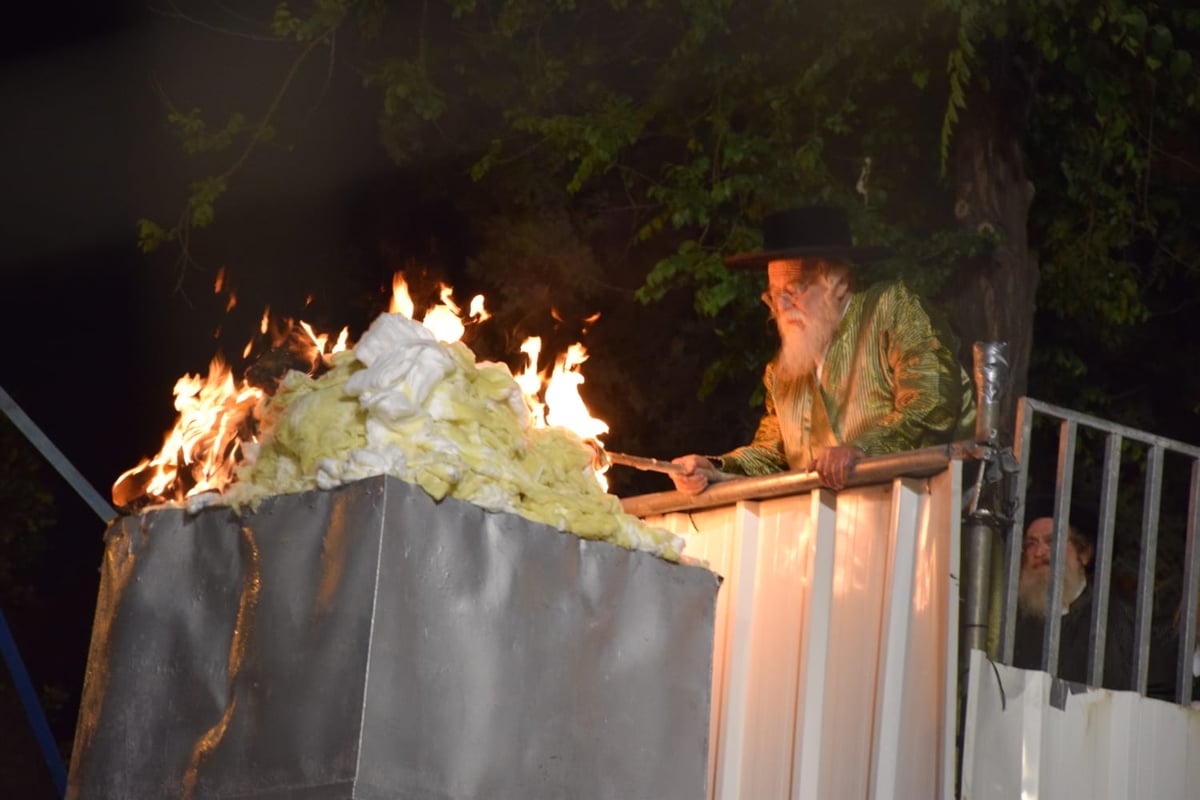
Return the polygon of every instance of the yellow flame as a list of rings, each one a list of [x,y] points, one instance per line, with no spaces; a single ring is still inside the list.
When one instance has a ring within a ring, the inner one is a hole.
[[[477,323],[482,322],[492,317],[486,310],[484,306],[484,296],[478,293],[471,301],[469,308],[469,316],[471,320]]]
[[[540,337],[529,337],[522,344],[519,350],[527,356],[526,369],[514,376],[529,410],[531,422],[534,427],[546,427],[546,422],[545,406],[539,398],[543,384],[543,378],[538,374],[537,367],[542,343]]]
[[[402,273],[398,272],[393,276],[393,289],[392,298],[389,308],[389,313],[397,313],[409,319],[413,319],[415,308]]]
[[[546,420],[549,425],[568,428],[585,440],[596,440],[610,430],[607,423],[592,416],[578,392],[585,379],[578,369],[589,356],[582,344],[577,343],[570,346],[565,354],[559,358],[545,389],[545,402],[548,410]]]

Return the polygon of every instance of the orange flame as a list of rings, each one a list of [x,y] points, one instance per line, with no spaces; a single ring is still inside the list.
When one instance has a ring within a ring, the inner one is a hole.
[[[402,273],[397,273],[393,278],[392,298],[389,308],[389,313],[398,313],[409,319],[420,322],[435,334],[440,341],[450,343],[459,341],[465,333],[467,322],[477,324],[491,317],[484,307],[484,295],[476,295],[471,301],[465,323],[460,307],[453,301],[453,289],[443,284],[439,284],[440,303],[433,306],[424,312],[423,316],[416,316],[416,308]]]
[[[235,380],[232,370],[218,354],[210,363],[207,378],[189,374],[179,379],[174,387],[175,405],[178,415],[173,429],[166,434],[163,446],[157,455],[146,459],[117,478],[112,491],[114,503],[124,506],[144,498],[154,501],[178,500],[211,490],[222,490],[233,481],[243,452],[243,441],[255,442],[250,423],[252,413],[265,392],[245,380]],[[263,314],[259,328],[264,335],[270,334],[270,346],[285,348],[315,368],[335,353],[347,348],[349,329],[343,328],[331,348],[329,334],[318,333],[304,320],[294,324],[289,319],[277,320],[274,332],[269,307]],[[243,359],[252,353],[255,342],[252,338],[243,349]]]
[[[243,442],[254,442],[250,414],[265,394],[245,380],[236,381],[229,366],[218,356],[211,361],[207,377],[188,374],[178,380],[174,389],[177,420],[158,454],[120,475],[113,486],[113,501],[122,507],[143,499],[151,501],[178,500],[206,491],[223,489],[233,481],[243,452]],[[604,421],[592,417],[578,392],[584,380],[579,368],[588,356],[582,345],[576,344],[556,360],[555,366],[548,376],[537,371],[542,339],[531,336],[520,346],[528,361],[525,371],[514,376],[526,400],[533,428],[564,427],[599,445],[598,438],[610,430]],[[419,317],[402,273],[395,274],[389,311],[421,322],[445,343],[459,341],[467,327],[491,318],[485,308],[483,294],[472,297],[466,317],[454,301],[452,288],[440,285],[440,300]],[[349,328],[343,328],[331,346],[329,333],[320,333],[305,321],[273,320],[268,305],[257,327],[260,335],[269,339],[271,348],[282,349],[308,361],[313,369],[349,347]],[[216,292],[229,287],[223,268],[216,277]],[[252,337],[241,353],[248,360],[256,342]],[[602,485],[607,484],[599,470],[596,474]]]
[[[393,277],[393,296],[389,308],[389,313],[398,313],[409,319],[413,319],[415,310],[413,301],[408,291],[407,284],[402,272],[397,272]]]
[[[546,420],[549,425],[568,428],[585,440],[594,440],[610,431],[607,423],[592,416],[579,393],[579,388],[585,381],[578,369],[589,356],[582,344],[577,343],[570,346],[565,354],[559,358],[546,387],[544,395],[548,411]]]
[[[542,344],[540,337],[528,337],[522,344],[519,350],[527,356],[527,364],[525,369],[514,376],[529,410],[531,422],[534,427],[546,427],[546,415],[545,406],[539,398],[543,388],[544,380],[537,370],[538,361]]]
[[[610,430],[607,423],[591,415],[579,392],[579,388],[585,381],[579,369],[588,356],[585,348],[579,343],[571,345],[563,355],[559,356],[549,377],[537,373],[537,365],[541,347],[541,337],[529,337],[522,344],[521,351],[527,355],[528,363],[525,369],[514,376],[528,407],[532,426],[536,428],[559,427],[572,431],[585,441],[602,450],[604,445],[599,438]],[[604,465],[594,469],[598,481],[607,490],[607,479],[603,476],[608,467]]]
[[[179,415],[175,426],[167,435],[160,453],[119,476],[113,487],[114,503],[125,505],[143,495],[159,498],[185,496],[225,487],[233,478],[242,445],[239,428],[263,394],[261,390],[247,385],[235,386],[231,371],[219,355],[210,362],[207,378],[188,374],[178,380],[174,389],[175,407]]]

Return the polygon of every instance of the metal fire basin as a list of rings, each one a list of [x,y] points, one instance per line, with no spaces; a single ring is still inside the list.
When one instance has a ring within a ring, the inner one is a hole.
[[[715,605],[719,578],[709,571],[569,535],[544,525],[451,499],[436,502],[417,486],[381,476],[341,488],[266,499],[256,511],[163,509],[117,520],[109,529],[68,789],[69,798],[401,798],[417,800],[528,798],[696,799],[705,798]]]

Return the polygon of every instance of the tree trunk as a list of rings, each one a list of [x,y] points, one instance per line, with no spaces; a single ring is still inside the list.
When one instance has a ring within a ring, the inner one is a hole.
[[[1016,400],[1025,393],[1032,348],[1035,299],[1039,273],[1036,261],[1028,246],[1027,225],[1034,189],[1025,174],[1025,164],[1020,142],[990,96],[977,96],[969,102],[955,136],[954,166],[957,195],[955,214],[960,224],[972,231],[994,231],[1000,241],[991,253],[964,264],[951,283],[948,306],[957,332],[962,338],[968,362],[972,343],[979,341],[1002,341],[1008,343],[1009,383],[1001,402],[1001,442],[1010,443],[1015,423]]]

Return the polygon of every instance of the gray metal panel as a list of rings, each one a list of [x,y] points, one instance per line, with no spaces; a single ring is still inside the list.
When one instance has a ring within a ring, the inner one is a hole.
[[[419,488],[390,478],[373,478],[337,490],[268,499],[254,514],[212,508],[192,517],[171,509],[117,521],[110,529],[68,794],[78,798],[231,798],[702,797],[705,791],[714,609],[718,579],[711,572],[563,534],[549,527],[452,500],[435,503]]]
[[[366,708],[362,777],[373,790],[362,797],[392,797],[388,787],[406,786],[412,798],[703,798],[705,793],[716,580],[712,573],[596,542],[583,541],[511,515],[492,514],[467,503],[435,503],[423,492],[400,483],[388,490],[387,529],[381,568],[390,578],[380,583]],[[419,522],[428,529],[396,537],[398,520]]]

